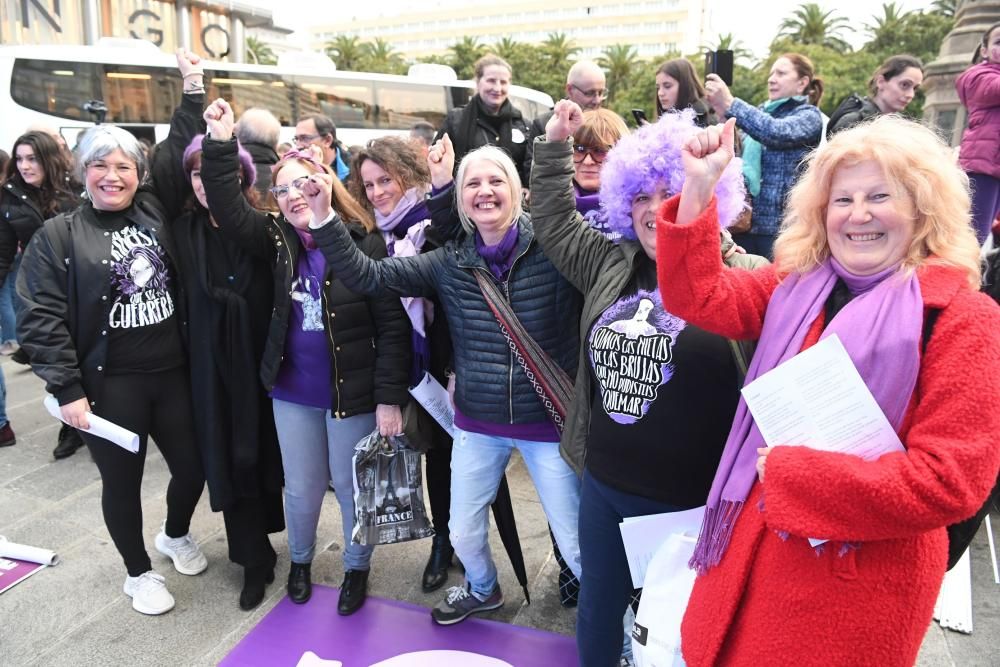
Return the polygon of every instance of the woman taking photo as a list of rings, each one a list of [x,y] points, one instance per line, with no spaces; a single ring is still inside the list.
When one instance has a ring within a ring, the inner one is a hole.
[[[783,230],[775,245],[775,266],[753,271],[724,271],[715,248],[718,206],[712,191],[732,156],[733,124],[708,129],[688,142],[684,152],[685,182],[680,196],[663,204],[658,219],[658,272],[664,305],[689,321],[726,336],[760,339],[746,379],[751,381],[824,338],[837,335],[905,449],[871,459],[799,446],[768,447],[742,399],[712,487],[692,564],[699,572],[682,626],[683,655],[688,665],[843,664],[913,665],[929,624],[948,560],[947,526],[970,517],[984,502],[997,477],[1000,453],[995,444],[1000,415],[990,410],[968,410],[984,396],[1000,396],[1000,310],[981,292],[978,246],[970,226],[967,179],[951,157],[951,150],[930,129],[894,116],[885,116],[840,133],[819,150],[791,194]],[[807,537],[829,540],[814,550]]]
[[[519,449],[533,480],[561,553],[575,574],[579,577],[579,551],[576,526],[579,507],[579,479],[560,457],[558,431],[528,377],[512,352],[483,290],[501,289],[508,298],[509,308],[534,340],[564,372],[574,372],[579,344],[572,325],[579,317],[579,294],[561,278],[535,242],[529,220],[521,211],[521,187],[514,165],[501,149],[485,146],[467,155],[458,168],[454,197],[466,237],[429,253],[374,261],[356,250],[339,215],[330,209],[330,179],[318,173],[307,187],[307,198],[313,209],[316,240],[335,272],[362,292],[440,298],[454,346],[456,438],[453,445],[450,527],[451,542],[466,571],[466,585],[451,587],[431,615],[441,625],[456,624],[472,614],[498,608],[504,603],[488,541],[488,512],[513,449]],[[452,171],[453,154],[445,140],[431,149],[432,178],[437,187]],[[450,188],[437,196],[446,203],[453,196]]]
[[[580,536],[583,575],[576,633],[581,664],[606,667],[616,664],[621,650],[621,621],[633,589],[619,525],[624,518],[689,509],[704,504],[736,406],[741,377],[750,356],[736,343],[687,323],[664,309],[656,285],[656,234],[653,222],[660,204],[679,189],[684,180],[680,149],[698,130],[691,110],[670,114],[618,142],[604,161],[601,186],[602,204],[621,239],[615,244],[589,228],[574,209],[570,164],[576,150],[566,139],[578,137],[590,114],[567,100],[557,102],[544,142],[536,142],[532,189],[536,193],[532,219],[538,240],[553,263],[585,296],[580,329],[581,347],[574,399],[562,440],[562,449],[571,465],[582,474]],[[743,207],[742,175],[734,162],[716,189],[722,202],[720,224],[724,227]],[[764,260],[735,252],[728,235],[717,228],[716,240],[724,236],[722,251],[734,264],[750,268]],[[645,352],[624,353],[639,338],[649,347]],[[653,369],[641,374],[620,373],[621,368]]]
[[[735,235],[734,240],[751,253],[771,258],[772,247],[782,219],[787,193],[801,172],[800,164],[808,151],[819,144],[822,131],[822,118],[818,105],[823,93],[823,84],[809,59],[797,53],[786,53],[774,61],[768,79],[768,101],[756,108],[732,95],[727,85],[715,74],[706,75],[706,97],[720,119],[735,118],[737,127],[743,131],[742,154],[744,179],[753,205],[750,232]]]
[[[271,395],[285,479],[284,499],[291,561],[287,591],[293,603],[306,603],[311,597],[311,564],[316,551],[317,527],[324,494],[332,480],[340,507],[344,541],[343,564],[345,572],[338,603],[338,614],[351,615],[364,603],[374,547],[352,544],[351,536],[355,518],[352,461],[355,445],[377,427],[383,435],[397,435],[402,429],[401,407],[409,400],[408,388],[411,360],[409,322],[398,298],[387,295],[377,299],[349,290],[342,274],[326,263],[308,228],[311,212],[302,190],[315,174],[330,176],[338,213],[350,222],[345,225],[350,243],[363,257],[385,257],[385,246],[366,212],[313,153],[290,151],[273,167],[271,193],[277,201],[278,215],[266,214],[252,208],[240,185],[241,163],[233,134],[234,118],[230,105],[220,98],[204,111],[210,136],[203,142],[200,177],[209,211],[222,233],[249,254],[273,266],[274,305],[260,368],[260,379]]]
[[[919,59],[908,55],[896,55],[888,58],[876,69],[868,83],[869,95],[861,98],[852,93],[835,111],[827,126],[827,136],[832,137],[834,133],[853,126],[860,122],[884,114],[902,112],[913,99],[924,78],[923,64]]]
[[[430,176],[424,152],[414,142],[395,137],[383,137],[369,142],[364,148],[354,151],[349,190],[373,218],[386,243],[388,256],[415,256],[441,246],[434,234],[425,198],[431,190]],[[452,438],[431,416],[423,412],[422,419],[431,438],[426,443],[426,487],[435,532],[431,553],[423,573],[422,590],[431,593],[445,584],[454,553],[448,535]],[[448,385],[448,371],[451,367],[452,347],[443,309],[437,300],[405,297],[401,300],[413,329],[412,343],[413,363],[410,379],[410,386],[417,385],[428,371],[443,387]]]
[[[13,152],[3,174],[3,183],[0,189],[0,285],[13,287],[20,261],[19,252],[27,247],[31,238],[47,219],[61,213],[71,211],[79,205],[78,185],[70,179],[71,166],[66,153],[52,137],[42,131],[32,131],[21,136],[15,141]],[[53,455],[57,460],[71,455],[84,444],[78,432],[64,423],[60,429]],[[10,331],[5,324],[2,332],[4,339],[17,343],[12,321]],[[27,364],[27,354],[14,351],[14,360]],[[15,314],[19,307],[13,298]]]
[[[479,147],[490,145],[502,148],[515,164],[522,184],[527,184],[529,166],[527,158],[529,129],[520,112],[508,100],[513,68],[499,56],[489,54],[478,59],[474,65],[476,93],[466,106],[450,111],[437,138],[447,134],[453,142],[457,164],[469,152]]]
[[[678,58],[667,61],[660,65],[655,74],[656,89],[655,104],[655,115],[657,119],[664,114],[689,108],[694,109],[696,125],[703,127],[717,123],[715,111],[705,98],[705,90],[698,78],[694,68],[690,61],[684,58]]]

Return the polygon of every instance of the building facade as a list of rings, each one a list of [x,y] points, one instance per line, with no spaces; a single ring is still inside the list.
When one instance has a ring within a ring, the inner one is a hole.
[[[0,44],[41,44],[92,45],[106,37],[145,39],[169,53],[182,46],[216,61],[244,62],[246,29],[251,28],[275,30],[270,11],[239,1],[211,2],[199,0],[0,0]]]
[[[550,33],[562,33],[580,49],[579,57],[594,59],[610,44],[621,43],[634,46],[640,58],[647,58],[673,51],[689,53],[697,50],[704,40],[705,0],[549,0],[545,2],[513,0],[503,3],[477,5],[472,9],[468,3],[440,2],[432,6],[424,3],[410,11],[364,19],[343,18],[335,24],[319,25],[310,29],[309,48],[322,52],[326,43],[338,36],[358,37],[363,43],[380,36],[408,59],[445,54],[449,46],[465,36],[474,37],[482,44],[492,44],[504,38],[535,44],[543,42]]]

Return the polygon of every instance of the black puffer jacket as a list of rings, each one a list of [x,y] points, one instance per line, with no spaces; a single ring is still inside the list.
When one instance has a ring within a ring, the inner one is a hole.
[[[0,287],[4,284],[19,247],[26,248],[34,233],[41,228],[45,220],[53,215],[44,213],[35,201],[29,186],[25,186],[13,179],[4,182],[0,195]],[[79,203],[78,198],[68,196],[57,200],[58,209],[55,213],[72,211]]]
[[[367,293],[430,297],[437,295],[445,311],[452,339],[457,379],[455,401],[462,413],[473,419],[500,424],[526,424],[546,422],[549,417],[520,365],[515,361],[493,315],[484,299],[473,272],[477,270],[493,276],[476,250],[474,235],[418,256],[373,261],[355,248],[346,229],[337,219],[314,231],[314,237],[327,259],[327,263],[353,287]],[[501,284],[521,322],[537,343],[571,376],[575,373],[579,346],[576,330],[580,316],[581,298],[579,292],[563,279],[539,248],[527,215],[518,220],[519,238],[508,280]],[[449,191],[439,196],[451,196]]]
[[[325,328],[329,336],[333,395],[332,413],[336,419],[374,411],[377,404],[404,405],[409,401],[408,387],[411,362],[411,327],[399,299],[391,296],[367,297],[349,289],[338,273],[328,265],[322,297]],[[292,302],[290,292],[302,246],[298,235],[289,222],[252,208],[242,194],[238,178],[239,165],[235,140],[221,141],[206,139],[203,146],[202,177],[210,210],[221,230],[250,253],[271,263],[274,280],[274,306],[260,371],[261,380],[269,391],[273,388],[283,358]],[[366,233],[360,225],[351,223],[350,240],[363,256],[379,259],[387,256],[384,242],[379,235]]]

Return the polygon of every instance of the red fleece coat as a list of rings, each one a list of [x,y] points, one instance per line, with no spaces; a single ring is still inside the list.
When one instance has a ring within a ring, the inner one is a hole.
[[[754,484],[720,564],[697,579],[682,626],[683,656],[690,667],[723,665],[912,666],[930,622],[947,561],[947,525],[971,516],[980,507],[995,482],[1000,461],[996,438],[1000,428],[1000,411],[991,409],[1000,393],[1000,309],[989,298],[970,289],[962,271],[928,263],[917,273],[925,306],[941,311],[920,367],[917,385],[898,435],[908,450],[867,462],[853,456],[795,447],[777,447],[767,458],[765,481]],[[779,281],[773,266],[755,270],[723,269],[717,249],[718,224],[714,201],[699,218],[687,225],[676,225],[677,196],[663,205],[658,220],[658,276],[665,309],[696,325],[723,336],[745,340],[759,337],[769,299]],[[818,556],[802,536],[831,537]],[[807,334],[803,349],[817,342],[823,325],[821,317]],[[844,542],[861,543],[857,550],[844,547]],[[776,531],[791,534],[783,541]]]

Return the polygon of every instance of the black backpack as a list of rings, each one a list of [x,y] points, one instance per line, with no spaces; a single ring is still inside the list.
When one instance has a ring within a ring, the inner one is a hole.
[[[985,517],[991,510],[1000,512],[1000,474],[992,490],[983,504],[974,515],[965,520],[947,527],[949,541],[947,570],[951,570],[958,562],[975,537]],[[1000,251],[994,251],[989,261],[987,270],[984,277],[984,286],[982,291],[988,294],[1000,303]],[[921,354],[925,352],[935,324],[940,313],[940,309],[929,309],[924,323],[921,346]]]
[[[856,93],[850,93],[840,104],[830,117],[826,127],[826,133],[827,139],[831,138],[836,132],[847,128],[857,123],[872,117],[878,115],[879,111],[871,102],[864,99]],[[842,118],[850,114],[858,114],[858,117],[848,125],[839,126]]]

